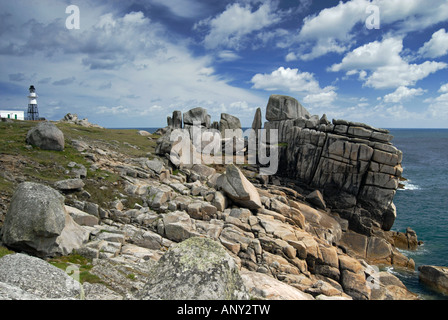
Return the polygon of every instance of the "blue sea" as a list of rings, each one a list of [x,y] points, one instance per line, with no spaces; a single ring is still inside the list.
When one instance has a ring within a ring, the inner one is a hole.
[[[416,272],[406,272],[389,268],[388,271],[399,277],[410,291],[417,293],[423,299],[441,299],[448,300],[448,297],[435,293],[419,282],[418,277],[418,266],[425,265],[448,266],[448,129],[389,129],[394,137],[393,144],[404,153],[402,165],[404,169],[403,176],[407,179],[404,190],[398,190],[394,200],[397,210],[397,218],[392,230],[404,232],[408,226],[417,232],[418,239],[424,242],[416,251],[403,251],[401,252],[416,262]],[[158,128],[141,128],[152,133]]]
[[[418,294],[424,299],[448,299],[448,296],[437,295],[418,281],[418,266],[425,265],[448,266],[448,129],[389,129],[394,137],[393,144],[404,153],[402,165],[404,169],[403,176],[408,180],[404,182],[406,189],[397,191],[394,201],[397,208],[397,218],[392,230],[405,232],[406,228],[410,227],[416,231],[418,239],[425,243],[416,251],[401,251],[407,256],[415,261],[416,267],[416,272],[399,272],[393,269],[388,270],[401,279],[408,289]]]

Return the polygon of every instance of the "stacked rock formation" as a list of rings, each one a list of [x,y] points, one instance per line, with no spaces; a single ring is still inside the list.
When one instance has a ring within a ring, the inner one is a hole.
[[[393,138],[388,130],[376,128],[362,123],[339,120],[328,121],[326,115],[321,117],[313,116],[295,99],[287,96],[273,95],[269,100],[267,107],[265,129],[277,129],[280,143],[280,175],[291,177],[307,186],[321,191],[327,205],[333,212],[337,212],[350,223],[350,228],[358,232],[368,235],[376,228],[388,231],[393,225],[396,215],[396,211],[393,201],[402,172],[402,152],[391,144]]]

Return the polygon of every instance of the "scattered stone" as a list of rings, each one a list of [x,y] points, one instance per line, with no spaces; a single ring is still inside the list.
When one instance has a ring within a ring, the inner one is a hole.
[[[85,185],[83,181],[80,179],[66,179],[68,180],[63,180],[59,181],[54,184],[55,188],[64,192],[68,192],[77,191],[81,190]]]
[[[141,136],[147,137],[151,136],[151,133],[147,132],[149,131],[141,130],[140,130],[136,133],[139,134]]]

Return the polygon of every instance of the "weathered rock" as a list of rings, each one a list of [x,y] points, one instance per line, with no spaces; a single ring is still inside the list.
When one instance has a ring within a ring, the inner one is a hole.
[[[306,200],[310,203],[321,209],[325,210],[326,209],[326,205],[322,195],[319,190],[315,190],[306,196]]]
[[[64,197],[52,188],[36,183],[25,182],[19,185],[12,198],[11,202],[2,230],[3,236],[2,241],[8,246],[28,252],[36,252],[44,254],[44,255],[53,251],[56,239],[61,233],[65,226],[65,220]]]
[[[64,228],[61,233],[56,239],[56,243],[57,247],[52,254],[65,255],[71,254],[75,250],[81,247],[85,243],[89,240],[90,235],[89,231],[77,224],[67,212],[65,215],[65,224]]]
[[[171,199],[173,195],[173,191],[172,188],[166,185],[154,185],[150,187],[148,198],[148,203],[150,207],[157,210],[158,209],[164,204]]]
[[[159,138],[156,142],[155,154],[160,155],[170,154],[173,143],[173,141],[171,141],[171,129],[168,130],[168,131]]]
[[[448,267],[438,266],[423,265],[418,268],[419,272],[419,280],[434,290],[444,294],[448,296]]]
[[[215,169],[204,164],[194,164],[189,170],[198,174],[200,178],[200,180],[208,180],[212,175],[216,173],[216,171]]]
[[[59,121],[64,122],[66,122],[78,125],[85,127],[89,127],[102,128],[102,127],[96,124],[93,124],[89,122],[87,118],[81,119],[79,119],[77,114],[74,114],[68,113]]]
[[[50,122],[46,121],[47,122],[40,122],[37,126],[33,128],[27,133],[26,142],[31,145],[36,146],[44,150],[51,150],[60,151],[64,150],[65,142],[63,133],[55,125]]]
[[[196,123],[200,125],[201,125],[205,126],[207,122],[207,111],[200,107],[199,107],[191,109],[183,114],[183,119],[184,125],[192,125]]]
[[[221,115],[220,124],[220,129],[222,138],[230,138],[234,136],[232,135],[228,136],[227,134],[226,136],[226,130],[241,130],[241,131],[236,131],[236,135],[239,139],[240,138],[242,137],[241,123],[239,119],[239,118],[236,117],[226,113],[222,113]]]
[[[243,271],[241,275],[246,286],[250,294],[252,299],[281,300],[313,300],[312,296],[297,289],[268,275],[256,272],[248,271]]]
[[[253,233],[246,232],[234,225],[230,225],[223,229],[219,237],[219,240],[223,246],[233,253],[238,254],[242,250],[246,250],[248,246],[252,243],[252,239],[254,239]]]
[[[279,95],[271,95],[268,102],[266,113],[266,119],[269,121],[283,120],[290,119],[296,119],[302,117],[310,116],[309,112],[295,99],[291,97]]]
[[[77,191],[81,190],[85,185],[83,181],[80,179],[66,179],[68,180],[64,180],[58,181],[54,184],[55,188],[64,192]]]
[[[234,260],[218,242],[205,238],[191,238],[183,242],[170,248],[151,270],[146,285],[139,295],[139,298],[145,300],[156,300],[160,299],[177,300],[223,300],[248,299],[249,296],[245,287],[237,266]]]
[[[120,295],[105,286],[105,285],[97,283],[91,283],[85,282],[83,285],[84,292],[85,296],[85,300],[91,300],[95,301],[102,300],[112,301],[117,300],[123,300],[123,296]]]
[[[214,195],[214,199],[213,199],[212,203],[217,209],[217,210],[222,212],[223,211],[227,208],[228,203],[227,199],[223,193],[219,191],[216,191]]]
[[[376,276],[377,279],[373,280],[371,291],[371,300],[419,300],[418,295],[409,291],[401,281],[397,277],[392,274],[388,272],[382,271],[384,272],[378,272]]]
[[[394,248],[392,246],[386,239],[374,236],[369,237],[352,231],[346,231],[343,235],[339,244],[340,246],[345,248],[346,252],[355,257],[360,259],[364,259],[371,264],[379,264],[394,265],[400,267],[407,268],[411,270],[415,270],[415,264],[413,260],[408,258]]]
[[[366,276],[365,278],[364,272],[355,273],[344,269],[341,273],[341,283],[344,289],[344,292],[349,295],[355,300],[369,300],[371,295],[371,289],[369,285],[367,285]]]
[[[126,298],[127,299],[135,299],[134,294],[136,292],[140,292],[143,288],[146,281],[146,277],[149,273],[149,269],[155,263],[151,258],[143,263],[130,263],[130,261],[122,259],[124,257],[116,257],[118,258],[98,259],[93,260],[93,267],[89,272],[94,275],[95,275],[109,288],[115,292],[114,296],[118,295]]]
[[[259,194],[256,188],[253,186],[236,166],[231,164],[226,167],[226,173],[220,176],[217,182],[217,186],[223,190],[227,196],[240,205],[246,208],[253,209],[257,209],[262,207],[262,206]]]
[[[253,123],[252,121],[252,126],[251,128],[257,132],[258,132],[258,130],[262,129],[262,115],[261,108],[257,108],[254,118]]]
[[[164,167],[164,163],[157,159],[152,159],[154,160],[147,160],[145,163],[146,167],[148,168],[157,174],[160,174],[162,170]]]
[[[18,253],[7,255],[0,259],[0,282],[20,289],[27,295],[23,296],[16,296],[15,298],[21,300],[26,300],[29,294],[42,300],[49,299],[77,300],[83,298],[82,285],[71,277],[64,271],[55,267],[41,259]]]
[[[16,286],[7,284],[3,282],[0,282],[0,300],[26,300],[30,301],[35,300],[42,300],[42,298],[34,294],[26,292],[26,291]],[[9,119],[1,118],[2,122],[13,122],[11,121],[13,120]]]
[[[399,177],[401,172],[394,169],[393,172],[386,173],[378,172],[387,166],[391,168],[400,166],[400,152],[389,147],[388,152],[376,149],[377,145],[359,138],[353,139],[343,136],[341,132],[331,133],[290,126],[288,132],[280,135],[280,140],[287,143],[287,147],[281,155],[279,170],[280,174],[295,178],[301,182],[323,191],[325,205],[335,211],[356,213],[344,216],[354,221],[349,225],[359,232],[367,233],[371,231],[371,226],[377,224],[385,230],[389,230],[395,219],[396,211],[392,201],[397,189]],[[360,218],[365,219],[362,223]]]
[[[182,128],[182,112],[180,111],[173,111],[172,118],[172,126],[174,129],[178,129]]]
[[[346,300],[352,300],[352,298],[343,292],[338,284],[338,288],[337,288],[328,282],[322,280],[318,280],[310,287],[305,290],[305,292],[310,294],[314,296],[319,300],[332,300],[330,297],[337,300],[339,299]],[[325,299],[323,299],[323,296],[328,297]]]
[[[52,188],[39,184],[27,182],[20,184],[13,196],[9,210],[2,230],[3,236],[2,240],[7,246],[41,256],[45,256],[59,254],[69,254],[75,249],[81,247],[88,239],[90,233],[76,224],[67,212],[64,203],[64,197]]]
[[[147,131],[143,130],[140,130],[136,133],[140,135],[140,136],[149,137],[151,136],[151,133]]]
[[[164,237],[176,242],[180,242],[196,235],[197,235],[195,226],[192,221],[190,217],[187,213],[180,211],[171,212],[163,216]]]
[[[279,142],[286,144],[280,150],[279,174],[290,178],[322,192],[324,204],[333,210],[341,213],[342,218],[350,220],[350,229],[370,235],[372,228],[377,226],[385,230],[390,230],[396,217],[396,211],[393,201],[398,186],[402,171],[401,167],[402,153],[390,144],[392,138],[387,130],[372,127],[366,124],[335,119],[331,125],[325,115],[320,119],[316,116],[312,116],[302,107],[295,107],[299,104],[294,98],[282,96],[271,96],[267,108],[265,129],[278,129]]]
[[[416,232],[410,228],[407,228],[405,233],[400,232],[396,232],[390,231],[391,235],[391,241],[394,245],[396,247],[399,249],[408,250],[415,250],[418,248],[419,242],[417,238]]]

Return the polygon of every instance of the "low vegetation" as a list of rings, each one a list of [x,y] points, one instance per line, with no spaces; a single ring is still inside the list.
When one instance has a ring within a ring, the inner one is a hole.
[[[61,151],[48,151],[26,145],[26,136],[28,131],[35,126],[37,122],[25,121],[13,121],[11,122],[0,122],[0,198],[4,204],[0,206],[0,211],[6,212],[9,201],[17,184],[24,181],[32,181],[52,185],[59,180],[74,178],[70,175],[68,165],[71,161],[87,167],[87,176],[84,180],[85,184],[84,190],[89,194],[89,201],[102,205],[116,199],[119,194],[124,192],[122,178],[116,173],[110,171],[91,168],[91,164],[87,158],[72,146],[71,140],[80,140],[99,149],[115,151],[131,157],[145,157],[151,160],[156,144],[157,136],[153,134],[152,139],[138,134],[136,129],[107,129],[91,127],[86,127],[64,122],[54,123],[64,133],[65,141],[65,149]],[[142,204],[139,198],[127,199],[132,206],[136,203]]]
[[[65,271],[70,275],[76,279],[81,283],[86,283],[84,282],[93,283],[102,283],[99,277],[89,272],[93,267],[91,259],[89,259],[77,254],[71,254],[67,256],[58,257],[50,259],[48,262],[54,266]],[[76,268],[69,268],[74,266]],[[78,274],[73,274],[76,272]]]

